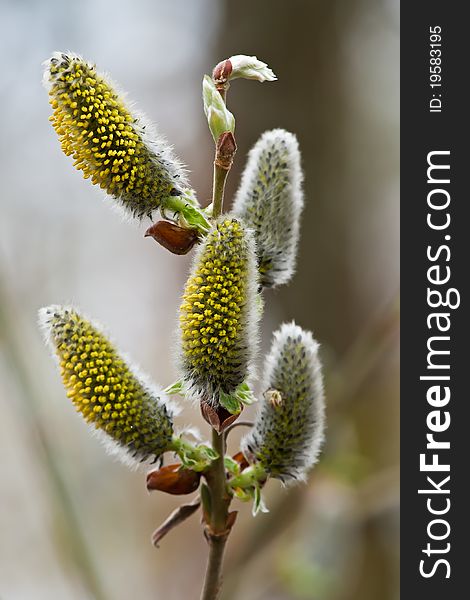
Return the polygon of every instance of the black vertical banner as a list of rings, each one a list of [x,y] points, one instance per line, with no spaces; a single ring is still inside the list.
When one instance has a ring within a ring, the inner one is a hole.
[[[470,540],[470,395],[467,384],[470,373],[469,283],[470,275],[470,196],[468,185],[470,171],[469,126],[470,99],[468,95],[470,71],[470,46],[465,3],[427,0],[422,2],[402,2],[401,11],[401,264],[402,283],[401,408],[402,503],[401,598],[405,600],[444,598],[449,600],[466,597],[470,572],[469,546]]]

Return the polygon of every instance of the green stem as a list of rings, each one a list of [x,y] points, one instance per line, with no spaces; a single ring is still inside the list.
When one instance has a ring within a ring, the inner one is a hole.
[[[229,171],[226,169],[220,166],[214,161],[213,186],[213,194],[212,199],[213,213],[213,217],[216,218],[222,213],[223,207],[224,192],[226,179]]]
[[[221,573],[224,553],[227,537],[217,539],[215,538],[210,540],[209,545],[209,555],[204,585],[201,596],[201,600],[217,600],[220,596],[222,582]]]
[[[207,524],[206,533],[209,545],[209,554],[201,600],[215,600],[219,597],[222,580],[222,567],[225,548],[229,532],[227,522],[229,505],[231,498],[227,493],[226,484],[226,476],[224,463],[225,445],[224,433],[220,434],[213,428],[212,433],[212,448],[218,455],[206,477],[211,496],[211,508],[210,523]]]
[[[225,531],[228,511],[227,493],[226,486],[226,477],[224,461],[225,449],[225,441],[223,433],[219,435],[214,428],[212,431],[212,446],[214,451],[218,453],[218,457],[212,464],[211,482],[209,486],[212,498],[212,520],[211,525],[214,533],[220,533]]]
[[[220,595],[222,580],[222,567],[225,548],[230,530],[228,523],[228,511],[231,499],[226,486],[226,474],[224,460],[226,445],[224,432],[219,433],[212,427],[212,447],[218,457],[212,464],[210,469],[205,475],[211,498],[210,522],[206,524],[206,535],[209,545],[209,553],[201,600],[217,600]],[[212,205],[212,216],[214,220],[222,214],[225,184],[227,176],[230,170],[236,149],[235,139],[232,134],[222,134],[217,143],[214,163]],[[225,103],[228,85],[219,90]]]

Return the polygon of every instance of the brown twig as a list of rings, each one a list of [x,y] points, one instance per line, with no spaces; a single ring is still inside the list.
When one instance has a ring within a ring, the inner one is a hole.
[[[206,524],[205,534],[209,545],[209,554],[201,600],[216,600],[219,596],[222,579],[222,566],[226,542],[231,529],[228,523],[228,510],[231,499],[226,490],[226,476],[224,463],[225,447],[224,433],[219,434],[214,428],[212,434],[212,447],[218,453],[218,458],[213,463],[211,468],[205,475],[211,498],[211,505],[210,522]]]
[[[212,447],[219,457],[213,463],[211,467],[205,474],[211,501],[210,522],[206,524],[205,534],[209,545],[209,554],[201,600],[217,600],[220,593],[222,578],[222,568],[225,546],[234,518],[231,523],[228,511],[231,499],[226,488],[226,475],[224,462],[225,448],[225,434],[212,427]],[[212,215],[214,219],[221,215],[223,208],[224,191],[226,179],[231,168],[237,147],[233,133],[228,131],[221,134],[216,143],[214,166],[212,204]],[[228,83],[216,81],[220,93],[225,103]]]
[[[229,426],[224,430],[225,440],[227,440],[228,436],[228,435],[234,428],[242,426],[247,427],[252,427],[254,424],[254,422],[248,421],[238,421]]]

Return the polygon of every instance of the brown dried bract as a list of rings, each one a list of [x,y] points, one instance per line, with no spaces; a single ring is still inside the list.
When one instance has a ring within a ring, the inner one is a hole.
[[[202,416],[220,435],[227,427],[236,421],[242,412],[234,415],[221,406],[214,407],[205,401],[203,399],[200,404]]]
[[[216,143],[216,153],[215,164],[220,167],[226,170],[230,170],[237,148],[235,138],[232,132],[228,131],[221,134]]]
[[[240,466],[241,471],[242,471],[249,466],[249,464],[244,455],[241,451],[237,453],[232,457]]]
[[[146,237],[152,237],[161,245],[173,253],[179,255],[187,254],[198,241],[198,232],[194,229],[184,228],[167,221],[159,221],[148,228],[144,235]]]
[[[171,464],[154,471],[147,473],[147,489],[150,491],[161,491],[175,495],[180,495],[189,494],[198,489],[200,480],[200,474],[190,470],[182,468],[180,464]]]
[[[177,526],[182,523],[198,510],[200,506],[200,500],[198,496],[191,503],[182,505],[173,511],[167,519],[156,529],[152,535],[152,542],[154,546],[158,548],[158,543],[171,531]]]

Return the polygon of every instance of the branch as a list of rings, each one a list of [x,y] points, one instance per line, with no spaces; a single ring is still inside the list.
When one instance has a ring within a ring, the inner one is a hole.
[[[222,568],[225,545],[233,522],[229,523],[228,507],[231,499],[226,490],[226,476],[224,463],[225,447],[224,433],[218,434],[216,430],[212,428],[212,445],[219,457],[213,464],[211,470],[205,474],[211,497],[210,523],[206,524],[205,534],[209,544],[209,554],[201,600],[216,600],[219,596],[222,580]]]
[[[217,141],[215,158],[214,163],[213,188],[212,204],[213,208],[213,217],[216,218],[222,213],[225,184],[227,176],[232,166],[237,147],[233,133],[226,132],[221,135]]]

